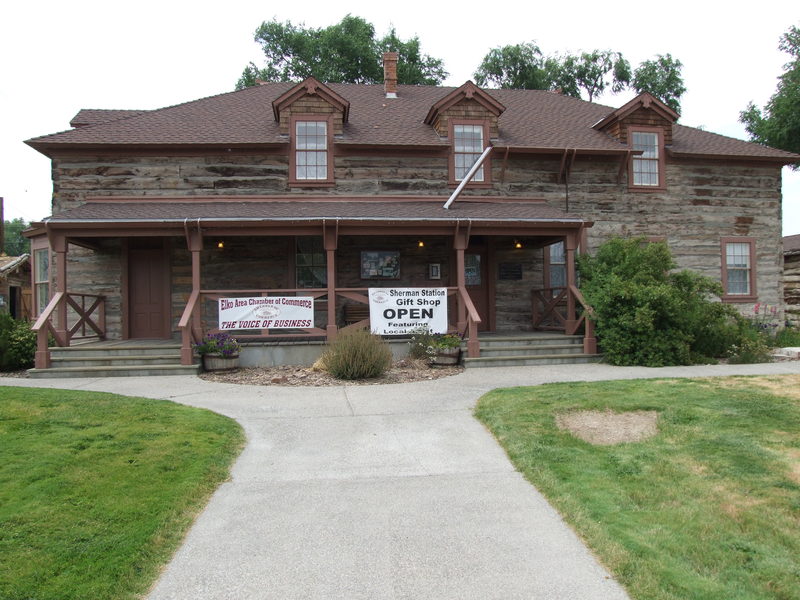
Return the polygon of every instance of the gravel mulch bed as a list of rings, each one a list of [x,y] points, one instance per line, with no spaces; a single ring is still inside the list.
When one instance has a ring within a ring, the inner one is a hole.
[[[431,380],[455,375],[463,371],[463,367],[430,367],[423,361],[402,360],[397,362],[381,377],[362,380],[340,380],[325,372],[302,366],[288,366],[241,368],[226,372],[208,372],[198,375],[204,380],[216,382],[250,385],[318,386],[367,385],[392,384]]]

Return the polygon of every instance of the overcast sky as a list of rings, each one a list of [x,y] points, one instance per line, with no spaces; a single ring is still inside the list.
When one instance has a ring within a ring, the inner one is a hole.
[[[252,36],[259,23],[275,18],[318,27],[338,22],[348,12],[372,22],[381,36],[394,24],[401,39],[419,35],[425,53],[443,59],[450,76],[445,84],[458,85],[469,79],[489,48],[535,40],[546,54],[599,48],[621,51],[633,65],[667,51],[684,63],[683,75],[688,91],[683,97],[681,123],[746,140],[738,115],[750,100],[762,106],[775,91],[776,79],[789,57],[777,50],[778,38],[793,24],[800,24],[800,4],[795,0],[770,0],[756,7],[752,2],[674,1],[666,4],[619,1],[603,3],[574,0],[567,2],[507,2],[498,4],[372,0],[342,3],[324,2],[281,3],[245,0],[222,2],[163,0],[142,0],[126,4],[88,0],[48,1],[4,3],[0,13],[0,194],[5,200],[5,218],[40,219],[50,214],[51,186],[49,160],[21,142],[27,138],[69,129],[69,121],[80,108],[154,109],[232,90],[244,66],[251,60],[261,65],[261,53]],[[800,173],[784,170],[784,235],[800,233]],[[605,94],[598,101],[617,108],[631,96]]]

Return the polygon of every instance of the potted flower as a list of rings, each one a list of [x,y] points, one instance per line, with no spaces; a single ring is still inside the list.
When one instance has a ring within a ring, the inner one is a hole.
[[[431,363],[435,365],[444,366],[455,365],[459,363],[461,351],[461,338],[455,334],[431,334],[430,346],[431,348],[430,357]]]
[[[231,370],[239,367],[239,354],[241,347],[239,343],[235,338],[224,332],[219,333],[210,333],[206,335],[202,342],[195,345],[195,351],[202,357],[204,369],[208,371]]]

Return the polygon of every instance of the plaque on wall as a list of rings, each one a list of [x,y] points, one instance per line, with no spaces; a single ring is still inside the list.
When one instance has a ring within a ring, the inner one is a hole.
[[[522,280],[522,263],[499,263],[498,276],[499,280]]]

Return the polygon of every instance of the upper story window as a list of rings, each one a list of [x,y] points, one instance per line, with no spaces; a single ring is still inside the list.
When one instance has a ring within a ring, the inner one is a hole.
[[[291,157],[290,163],[291,172],[290,183],[309,185],[328,184],[333,183],[333,168],[331,152],[331,140],[330,135],[331,125],[329,120],[321,120],[317,117],[300,117],[293,119]]]
[[[664,163],[663,134],[660,130],[650,129],[633,129],[629,132],[631,149],[643,152],[631,157],[629,178],[631,188],[647,189],[664,188]]]
[[[451,125],[452,137],[451,183],[457,183],[463,180],[483,152],[486,147],[486,124],[482,121],[460,122],[456,121]],[[487,184],[489,180],[488,158],[478,169],[470,181],[470,184]]]
[[[755,300],[756,296],[755,269],[755,241],[751,238],[722,238],[722,282],[724,290],[723,300],[734,302],[749,302]]]

